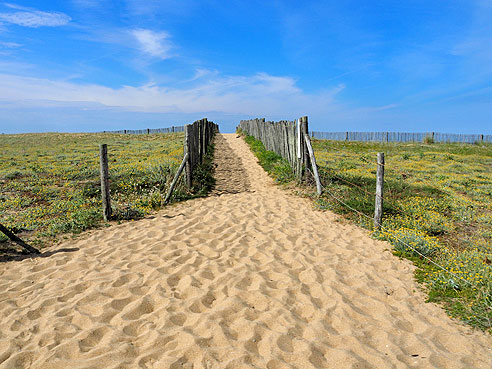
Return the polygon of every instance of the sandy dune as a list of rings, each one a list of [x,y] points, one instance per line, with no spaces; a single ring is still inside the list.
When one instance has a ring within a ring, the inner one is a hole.
[[[391,255],[388,244],[370,239],[363,230],[336,222],[331,214],[313,210],[310,203],[276,188],[257,163],[244,142],[233,135],[217,136],[217,188],[212,196],[166,208],[152,218],[95,231],[79,240],[53,248],[47,257],[0,263],[0,368],[269,368],[492,368],[492,337],[471,330],[448,318],[439,307],[424,303],[424,297],[412,279],[412,265]]]

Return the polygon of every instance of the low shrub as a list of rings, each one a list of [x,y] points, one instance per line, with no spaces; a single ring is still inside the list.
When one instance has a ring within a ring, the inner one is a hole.
[[[429,236],[425,233],[414,229],[404,228],[397,229],[386,229],[374,233],[377,238],[389,241],[393,244],[395,251],[396,251],[403,255],[421,257],[423,256],[428,257],[433,256],[440,248],[438,241],[436,238]]]

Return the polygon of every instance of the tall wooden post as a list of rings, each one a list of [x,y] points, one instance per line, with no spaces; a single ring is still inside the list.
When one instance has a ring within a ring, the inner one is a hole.
[[[301,142],[301,149],[302,163],[304,166],[305,170],[304,175],[304,179],[306,179],[310,176],[308,174],[308,170],[311,166],[309,154],[307,147],[304,140],[304,136],[308,134],[308,116],[304,116],[300,118],[301,126],[301,138],[300,136]]]
[[[107,151],[107,144],[100,144],[100,169],[101,185],[101,189],[103,212],[103,220],[108,221],[111,215],[110,197],[109,182],[108,160]]]
[[[375,205],[374,224],[374,228],[378,230],[381,228],[383,209],[383,195],[384,173],[384,153],[377,153],[377,169],[376,188]]]
[[[192,152],[190,151],[191,137],[191,125],[186,125],[184,126],[185,138],[185,142],[184,147],[185,151],[184,155],[188,154],[188,157],[186,161],[185,168],[185,172],[186,184],[188,188],[191,188],[192,184],[192,167],[191,163],[192,159]]]

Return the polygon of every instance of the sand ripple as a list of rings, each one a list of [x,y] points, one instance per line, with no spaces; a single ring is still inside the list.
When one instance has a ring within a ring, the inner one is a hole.
[[[314,211],[308,201],[289,195],[275,187],[258,165],[242,140],[230,134],[217,137],[217,188],[214,195],[167,208],[152,218],[95,231],[76,242],[63,245],[69,252],[52,252],[49,257],[2,263],[0,267],[0,368],[269,368],[492,368],[492,338],[450,320],[440,308],[426,303],[412,278],[413,266],[392,256],[387,244],[370,239],[362,229],[337,222],[332,214]]]

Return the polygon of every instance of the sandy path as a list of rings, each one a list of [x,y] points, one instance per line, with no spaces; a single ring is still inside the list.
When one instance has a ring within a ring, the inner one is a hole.
[[[492,368],[492,338],[451,321],[440,308],[426,303],[412,279],[412,265],[394,257],[387,251],[388,245],[371,239],[360,228],[335,222],[331,214],[314,211],[307,201],[287,194],[274,186],[243,142],[234,135],[222,135],[217,138],[217,187],[213,196],[180,204],[163,210],[153,218],[96,231],[75,243],[67,243],[61,247],[79,249],[71,252],[56,252],[48,257],[0,264],[0,368],[275,368]]]

